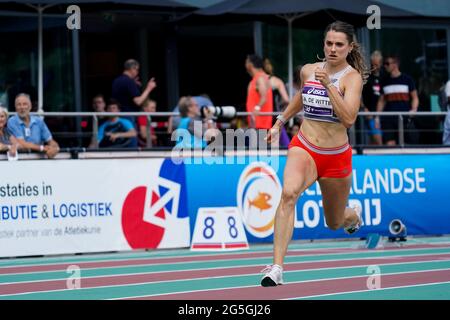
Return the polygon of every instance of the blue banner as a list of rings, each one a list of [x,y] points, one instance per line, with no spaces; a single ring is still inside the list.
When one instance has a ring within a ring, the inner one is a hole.
[[[357,204],[361,206],[364,225],[353,237],[364,237],[369,233],[378,233],[384,236],[389,236],[389,223],[395,219],[400,219],[407,228],[408,235],[429,235],[450,234],[450,194],[447,189],[450,175],[450,155],[354,155],[353,162],[352,189],[349,198],[349,206]],[[198,209],[202,207],[215,207],[232,206],[237,207],[242,215],[249,242],[273,242],[273,225],[275,213],[281,197],[286,156],[262,159],[240,158],[224,158],[218,163],[212,164],[204,158],[198,163],[186,162],[186,170],[188,197],[188,206],[192,233]],[[341,230],[333,231],[327,228],[323,214],[322,199],[319,186],[315,183],[301,195],[297,204],[293,239],[321,239],[350,237]]]

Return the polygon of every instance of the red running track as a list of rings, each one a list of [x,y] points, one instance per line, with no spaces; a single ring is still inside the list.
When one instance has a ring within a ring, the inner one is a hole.
[[[162,281],[186,280],[216,277],[235,276],[261,273],[260,272],[263,266],[245,266],[238,267],[197,270],[175,271],[167,272],[147,273],[131,275],[121,275],[100,277],[82,278],[82,288],[91,288],[107,286],[126,285],[157,282]],[[450,253],[446,254],[440,254],[420,256],[396,256],[365,259],[325,261],[308,262],[290,263],[285,265],[285,271],[293,271],[310,270],[326,268],[357,267],[357,266],[380,265],[429,261],[450,260]],[[61,280],[56,280],[29,282],[23,282],[0,285],[0,295],[5,295],[67,289],[66,279]]]
[[[133,298],[131,300],[153,299],[158,300],[270,300],[296,298],[335,293],[342,293],[352,291],[367,291],[367,276],[357,277],[329,280],[319,280],[308,282],[289,283],[281,286],[264,288],[259,286],[242,288],[213,290],[197,291],[185,293],[161,295],[145,297]],[[450,270],[441,270],[437,271],[415,272],[381,276],[381,284],[382,288],[397,287],[450,281]]]
[[[55,271],[66,271],[69,266],[75,264],[82,269],[91,269],[113,267],[148,265],[203,261],[220,260],[241,259],[268,258],[272,257],[272,252],[243,252],[245,253],[227,254],[215,254],[199,256],[190,256],[166,258],[148,258],[128,260],[122,260],[90,262],[80,262],[62,263],[39,265],[0,267],[0,275],[8,274]],[[328,254],[345,253],[369,251],[373,252],[375,251],[364,249],[334,248],[330,249],[310,250],[293,250],[287,253],[287,256],[307,256],[323,254],[324,255]],[[419,245],[410,245],[403,247],[384,248],[378,251],[389,250],[400,250],[435,248],[450,248],[448,244],[434,245],[421,244]]]

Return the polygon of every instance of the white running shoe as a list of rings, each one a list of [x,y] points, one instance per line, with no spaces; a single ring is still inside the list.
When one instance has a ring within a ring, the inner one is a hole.
[[[281,266],[275,264],[273,265],[267,265],[266,268],[261,271],[265,273],[261,281],[261,285],[264,287],[274,286],[281,285],[283,284],[283,280],[282,273],[283,270]]]
[[[359,219],[358,222],[349,226],[344,228],[344,230],[348,235],[352,234],[356,232],[361,228],[362,224],[362,219],[361,214],[362,210],[361,207],[356,205],[353,208],[358,216]]]

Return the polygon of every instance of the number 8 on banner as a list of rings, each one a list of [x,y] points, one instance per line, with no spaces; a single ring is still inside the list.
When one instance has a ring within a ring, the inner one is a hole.
[[[248,249],[249,248],[241,217],[236,207],[219,207],[217,208],[199,208],[194,229],[193,238],[191,245],[191,250],[215,251]]]

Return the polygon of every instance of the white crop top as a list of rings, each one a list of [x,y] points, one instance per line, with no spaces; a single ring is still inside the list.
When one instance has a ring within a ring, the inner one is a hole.
[[[302,92],[302,97],[304,113],[304,118],[312,120],[336,123],[340,123],[340,121],[333,110],[333,107],[331,103],[326,89],[319,81],[315,80],[314,73],[306,80]],[[352,68],[350,65],[335,74],[330,75],[331,84],[336,87],[341,94],[339,87],[340,79]],[[325,68],[326,61],[320,67]]]

